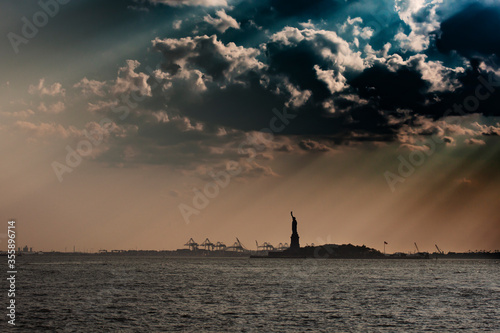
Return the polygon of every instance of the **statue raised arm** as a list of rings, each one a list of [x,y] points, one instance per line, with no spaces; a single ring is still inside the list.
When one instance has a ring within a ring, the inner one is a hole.
[[[297,232],[297,223],[296,219],[293,215],[293,212],[291,212],[291,215],[293,219],[292,222],[292,233],[296,234]]]

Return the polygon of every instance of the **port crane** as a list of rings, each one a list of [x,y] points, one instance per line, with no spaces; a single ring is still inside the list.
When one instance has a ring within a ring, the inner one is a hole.
[[[279,243],[278,246],[277,250],[282,251],[288,249],[289,247],[288,243]]]
[[[214,244],[214,249],[217,250],[224,250],[226,249],[226,245],[224,243],[220,242],[216,242],[215,246]]]
[[[437,244],[435,244],[435,246],[439,254],[444,254],[444,251],[443,251],[439,248]]]
[[[416,252],[416,253],[420,253],[418,246],[416,242],[414,242],[415,247],[417,251]]]
[[[207,237],[204,242],[200,244],[199,245],[199,246],[203,246],[205,249],[206,250],[210,251],[214,249],[215,244],[211,242]]]
[[[242,245],[242,244],[238,238],[236,238],[236,242],[231,246],[227,246],[226,249],[238,252],[244,252],[248,250]]]
[[[184,245],[184,246],[188,246],[191,251],[194,251],[198,250],[198,243],[197,243],[192,239],[194,238],[190,238],[188,242],[185,244]]]
[[[257,241],[256,242],[257,250],[270,251],[275,250],[275,247],[271,244],[267,242],[264,242],[262,246],[261,244],[260,247]]]

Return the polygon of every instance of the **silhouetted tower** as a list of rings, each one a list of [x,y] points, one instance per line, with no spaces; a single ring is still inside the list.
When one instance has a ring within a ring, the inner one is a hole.
[[[297,221],[295,217],[293,216],[293,212],[291,212],[292,220],[293,218],[292,225],[292,232],[291,239],[290,250],[294,251],[300,249],[299,238],[299,236],[297,232]]]

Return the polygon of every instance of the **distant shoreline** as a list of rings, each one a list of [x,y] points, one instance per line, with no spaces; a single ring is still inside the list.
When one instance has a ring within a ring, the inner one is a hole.
[[[197,258],[201,259],[212,258],[244,258],[267,259],[355,259],[394,260],[408,260],[437,259],[495,259],[500,260],[500,252],[458,253],[441,254],[435,253],[430,253],[428,257],[414,257],[412,256],[402,257],[390,255],[376,257],[348,256],[328,257],[299,255],[291,256],[284,255],[280,256],[269,256],[268,253],[253,251],[255,253],[240,253],[236,252],[216,253],[213,251],[194,251],[188,252],[184,251],[180,253],[176,251],[159,251],[137,250],[103,253],[75,252],[65,252],[53,251],[49,252],[25,253],[17,254],[18,257],[49,256],[61,255],[66,256],[85,256],[108,257],[143,256],[153,256],[175,258]],[[3,252],[0,255],[5,255]]]

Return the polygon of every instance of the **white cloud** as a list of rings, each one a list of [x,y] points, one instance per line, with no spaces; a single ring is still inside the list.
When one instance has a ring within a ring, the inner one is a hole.
[[[457,74],[465,72],[464,68],[459,67],[453,68],[449,68],[443,65],[442,61],[426,61],[427,56],[423,54],[419,54],[409,58],[406,62],[407,66],[416,68],[422,75],[422,79],[430,83],[431,85],[428,92],[433,92],[437,91],[441,92],[446,91],[453,91],[461,85],[457,78]]]
[[[64,96],[65,94],[65,89],[63,89],[61,84],[57,82],[49,86],[45,86],[45,79],[41,78],[38,84],[39,85],[30,85],[28,89],[28,92],[33,95],[37,94],[41,96],[45,95],[52,96]]]
[[[374,32],[374,30],[372,28],[368,27],[363,27],[359,33],[359,36],[364,39],[369,39],[373,36]]]
[[[181,28],[182,20],[175,20],[174,22],[173,20],[172,26],[174,30],[179,30]]]
[[[312,95],[312,92],[309,90],[301,90],[292,84],[290,83],[285,83],[286,90],[287,90],[290,95],[290,100],[284,104],[287,107],[300,107],[304,105],[309,99]]]
[[[446,145],[447,146],[455,146],[455,139],[453,137],[447,136],[445,136],[442,138]]]
[[[200,132],[203,131],[204,127],[203,123],[198,122],[194,122],[187,117],[177,116],[171,117],[171,121],[176,124],[177,128],[184,132],[191,131],[196,131]]]
[[[137,60],[126,60],[127,65],[119,69],[118,74],[115,85],[111,89],[112,93],[116,94],[120,94],[133,92],[137,92],[144,96],[152,96],[151,89],[147,82],[149,75],[142,73],[136,73],[135,70],[140,64]]]
[[[11,118],[25,119],[35,114],[35,112],[30,109],[26,110],[11,112],[6,112],[4,111],[0,112],[0,115]]]
[[[362,18],[358,17],[351,19],[349,16],[346,21],[340,28],[340,32],[345,33],[349,33],[353,36],[355,37],[359,37],[363,39],[369,39],[373,36],[374,30],[370,27],[366,26],[361,28],[360,26],[363,22]],[[355,43],[359,43],[357,38],[355,38]]]
[[[95,122],[90,122],[85,125],[85,129],[88,135],[97,140],[98,139],[106,141],[111,137],[116,137],[123,138],[127,137],[127,132],[134,132],[137,130],[137,126],[133,125],[126,127],[126,128],[118,126],[115,122],[106,122],[102,124]],[[82,136],[82,138],[86,138],[86,136]]]
[[[153,116],[155,117],[159,124],[160,123],[168,123],[170,120],[168,114],[164,111],[160,111],[156,112],[153,112]]]
[[[188,82],[194,91],[202,92],[207,90],[206,83],[206,82],[210,82],[212,81],[212,77],[203,74],[200,70],[194,69],[192,70],[186,70],[180,71],[178,75],[177,74],[177,78],[182,79]]]
[[[450,68],[443,65],[443,62],[427,60],[428,56],[424,54],[418,54],[411,56],[405,61],[399,54],[386,55],[379,58],[374,54],[378,53],[369,49],[368,52],[372,52],[365,63],[370,66],[376,63],[384,65],[390,70],[394,72],[404,67],[414,69],[421,73],[423,80],[427,81],[430,85],[428,92],[437,92],[454,91],[461,86],[461,84],[458,79],[457,75],[465,72],[465,69],[461,67]]]
[[[31,122],[23,121],[18,121],[13,125],[17,128],[29,134],[31,139],[38,138],[46,138],[50,137],[61,138],[77,137],[81,136],[82,132],[73,126],[66,128],[60,124],[50,123],[44,123],[36,124]]]
[[[284,29],[272,35],[270,40],[283,45],[293,47],[301,43],[307,42],[311,48],[318,56],[323,58],[328,63],[327,68],[322,68],[318,65],[314,65],[312,69],[315,71],[317,79],[325,83],[331,94],[335,94],[341,92],[348,87],[347,83],[347,79],[344,74],[348,72],[352,73],[361,71],[366,67],[361,56],[361,52],[353,52],[347,42],[332,31],[323,30],[305,29],[301,30],[293,27],[285,27]],[[290,101],[289,104],[293,106],[301,106],[312,96],[312,92],[305,89],[300,97],[297,93],[291,95],[296,97]],[[330,113],[334,113],[336,109],[334,99],[323,102],[323,108]],[[353,24],[362,20],[357,18],[348,20]],[[289,88],[288,91],[293,92]]]
[[[216,11],[217,18],[211,17],[213,16],[208,15],[204,17],[204,21],[212,25],[213,26],[222,33],[224,33],[228,28],[240,29],[240,24],[232,17],[226,14],[225,10],[223,9]]]
[[[346,32],[350,27],[358,24],[363,23],[363,19],[360,17],[351,18],[350,15],[345,22],[344,22],[340,28],[341,33],[342,32]]]
[[[88,80],[85,76],[80,82],[76,83],[73,87],[75,88],[79,88],[81,89],[83,94],[86,95],[94,95],[101,96],[101,97],[105,95],[104,88],[107,82],[103,82],[95,80]]]
[[[486,125],[482,125],[477,122],[472,123],[472,127],[478,129],[481,133],[483,135],[493,135],[500,136],[500,123],[497,123],[496,126],[491,125],[491,126]]]
[[[332,94],[339,92],[346,88],[346,79],[338,70],[336,74],[334,70],[322,70],[317,64],[314,67],[317,76],[319,80],[325,83]]]
[[[412,51],[419,52],[423,51],[427,48],[429,44],[429,40],[428,36],[424,35],[417,34],[413,31],[408,35],[401,31],[400,31],[395,35],[394,40],[399,42],[400,48],[405,51]]]
[[[401,20],[405,22],[410,27],[411,31],[407,36],[401,29],[395,37],[395,40],[399,42],[401,49],[410,51],[420,52],[428,48],[430,43],[430,33],[437,30],[440,24],[438,18],[437,11],[439,4],[443,3],[443,0],[396,0],[395,8]]]
[[[402,126],[399,131],[398,136],[399,141],[403,143],[415,143],[419,135],[435,135],[442,138],[446,136],[474,136],[478,135],[478,131],[468,128],[464,122],[456,123],[456,117],[449,117],[445,119],[435,121],[429,118],[422,116],[416,116],[411,126],[407,125]]]
[[[323,109],[329,113],[332,114],[336,112],[335,103],[333,99],[326,99],[322,104]]]
[[[302,30],[292,27],[287,26],[280,31],[272,35],[270,39],[273,42],[279,42],[284,45],[291,45],[300,43],[305,37],[303,32],[308,31],[313,32],[316,30],[310,29],[306,29]]]
[[[56,114],[57,114],[64,111],[65,109],[65,104],[62,102],[60,101],[53,104],[49,104],[47,107],[44,102],[41,102],[38,108],[38,110],[45,113]]]
[[[274,42],[278,42],[284,45],[296,45],[303,41],[309,41],[317,49],[319,54],[325,59],[331,61],[331,65],[342,73],[347,69],[358,71],[364,70],[365,66],[361,57],[361,52],[354,52],[350,49],[350,45],[333,31],[308,29],[299,30],[299,29],[292,27],[285,27],[284,29],[272,35],[270,40]],[[324,40],[336,46],[334,51],[330,48],[325,46]]]
[[[480,139],[470,138],[471,139],[466,139],[464,142],[469,145],[485,145],[486,143],[485,141]]]
[[[425,142],[430,135],[434,135],[443,140],[446,146],[456,146],[456,137],[463,137],[464,143],[472,145],[482,145],[487,143],[484,140],[478,139],[479,136],[500,135],[500,122],[496,126],[490,125],[482,125],[477,120],[480,115],[474,114],[469,116],[461,117],[453,116],[438,120],[434,120],[421,116],[416,116],[411,125],[406,124],[399,129],[398,136],[398,141],[404,145],[413,145],[419,142]]]
[[[407,149],[411,151],[420,151],[424,152],[429,150],[430,149],[428,146],[422,145],[417,145],[404,143],[400,145],[400,148],[405,149]]]
[[[300,26],[304,28],[313,29],[315,29],[315,25],[312,22],[310,18],[307,22],[303,22],[299,23]]]
[[[118,106],[119,102],[118,100],[113,100],[115,101],[98,101],[96,104],[88,102],[88,111],[93,112],[98,112],[108,110],[117,106]]]
[[[312,95],[312,92],[309,90],[302,90],[298,87],[291,83],[287,77],[281,77],[281,82],[278,83],[275,92],[278,95],[283,93],[289,96],[289,100],[285,104],[286,107],[293,107],[295,108],[303,106],[309,99]]]
[[[188,74],[182,73],[184,71],[198,70],[197,76],[201,73],[205,76],[204,81],[211,79],[206,76],[211,76],[214,80],[223,77],[228,82],[245,84],[245,81],[240,81],[236,78],[252,70],[259,71],[266,66],[255,58],[261,53],[257,49],[238,46],[232,42],[225,44],[217,39],[216,35],[208,36],[203,36],[189,37],[177,39],[169,38],[163,40],[158,38],[152,41],[153,46],[164,55],[165,62],[164,66],[171,75],[171,79],[177,75],[187,78],[193,78],[192,73]],[[213,63],[225,63],[224,66],[214,67]],[[199,88],[203,88],[200,81]],[[163,77],[168,79],[168,74]],[[158,76],[158,72],[154,75]]]
[[[260,164],[255,161],[247,161],[247,159],[241,159],[240,161],[240,165],[242,169],[242,173],[238,176],[250,177],[269,176],[274,177],[278,177],[279,175],[275,172],[274,172],[270,166],[265,166]]]

